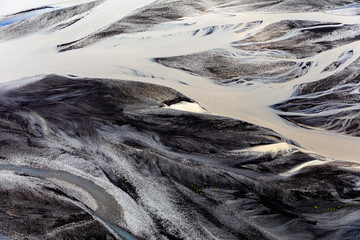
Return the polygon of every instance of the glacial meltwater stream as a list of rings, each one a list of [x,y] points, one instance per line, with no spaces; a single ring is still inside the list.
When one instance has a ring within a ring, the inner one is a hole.
[[[339,0],[232,1],[208,0],[27,0],[0,1],[0,237],[37,239],[39,235],[47,239],[88,238],[115,239],[353,239],[359,238],[360,100],[360,6],[356,0],[343,1]]]
[[[360,24],[360,16],[346,16],[329,13],[238,13],[229,13],[215,7],[202,15],[191,16],[161,24],[144,32],[123,34],[102,40],[93,45],[65,52],[57,52],[56,45],[77,40],[97,31],[131,13],[135,9],[151,3],[152,1],[108,1],[94,8],[87,16],[66,28],[53,32],[50,27],[34,34],[17,39],[2,41],[0,45],[0,73],[2,83],[31,76],[54,73],[63,75],[130,80],[154,83],[174,88],[194,99],[211,113],[240,119],[272,129],[297,143],[305,148],[333,159],[354,161],[358,162],[360,154],[360,138],[348,136],[319,129],[308,129],[293,125],[278,116],[276,111],[269,106],[288,100],[299,84],[315,82],[341,71],[360,57],[360,44],[358,40],[347,44],[339,45],[310,57],[302,58],[294,58],[279,52],[275,55],[270,55],[265,51],[244,51],[234,47],[241,45],[248,46],[255,43],[234,43],[263,31],[267,26],[284,21],[306,21],[347,25],[352,24]],[[264,82],[254,81],[250,84],[228,85],[219,85],[201,76],[196,76],[180,70],[165,67],[156,63],[151,59],[186,55],[213,50],[220,50],[232,56],[233,61],[244,61],[250,63],[261,60],[268,61],[312,62],[307,73],[290,81],[284,82]],[[337,60],[340,55],[350,50],[354,54],[343,64],[333,71],[322,72],[326,66]],[[215,29],[210,35],[193,35],[194,31],[208,28],[215,25]],[[286,33],[280,40],[290,39],[302,33],[303,30]],[[107,12],[120,6],[127,6],[118,13]],[[255,27],[246,28],[246,23],[259,22]],[[271,40],[276,43],[279,39]],[[220,26],[234,26],[226,28]]]

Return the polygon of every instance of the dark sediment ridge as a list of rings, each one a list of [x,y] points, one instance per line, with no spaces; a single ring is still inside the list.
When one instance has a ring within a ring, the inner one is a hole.
[[[60,52],[82,48],[100,41],[104,39],[123,34],[140,32],[151,31],[154,26],[167,22],[178,20],[184,17],[203,13],[210,10],[213,6],[225,12],[234,12],[238,13],[247,12],[266,12],[270,13],[305,12],[312,12],[330,10],[348,6],[357,3],[357,1],[348,1],[345,3],[342,1],[314,1],[310,0],[292,1],[269,1],[265,0],[253,2],[251,1],[237,0],[230,3],[225,3],[219,0],[203,0],[199,1],[185,0],[160,0],[153,3],[136,11],[132,14],[94,33],[75,41],[59,44],[58,48]],[[321,30],[328,32],[336,30],[334,27],[332,29],[325,27],[315,30],[311,33],[307,32],[298,38],[296,44],[292,43],[288,44],[288,41],[280,42],[269,47],[272,48],[280,48],[284,45],[291,50],[303,55],[307,51],[314,51],[314,46],[309,47],[306,51],[300,51],[302,41],[313,37],[314,35],[318,37]],[[277,32],[283,30],[287,24],[285,20],[283,23],[273,25],[268,27],[271,31],[262,33],[272,35],[272,31]],[[321,45],[316,44],[315,50],[324,50],[328,44]],[[256,46],[256,50],[269,48],[266,44],[260,44]],[[343,36],[351,25],[343,28],[339,26]],[[344,38],[341,38],[337,44],[343,44]],[[296,27],[290,23],[290,28]],[[347,42],[352,41],[349,39],[345,39]],[[220,26],[214,26],[215,29]],[[254,51],[254,48],[248,47]]]
[[[329,161],[314,153],[310,153],[271,130],[240,121],[208,114],[200,114],[169,109],[162,106],[193,101],[177,91],[156,85],[135,82],[73,78],[51,75],[31,83],[2,92],[0,98],[0,183],[1,204],[0,234],[12,239],[66,239],[76,236],[76,239],[130,239],[134,237],[141,239],[283,239],[346,239],[359,239],[359,191],[357,187],[360,177],[355,163]],[[306,163],[312,163],[307,166],[293,169]]]
[[[63,8],[55,8],[53,9],[49,8],[51,11],[35,15],[18,22],[1,27],[0,28],[0,42],[2,41],[20,38],[37,32],[44,31],[55,31],[69,26],[79,20],[87,14],[88,14],[90,10],[97,6],[97,5],[102,2],[98,1],[87,3],[69,7]],[[26,12],[21,12],[14,16],[22,15],[27,13]],[[12,18],[13,16],[9,16],[8,18]]]
[[[274,108],[280,110],[279,114],[284,118],[293,123],[303,127],[314,128],[319,128],[343,134],[360,137],[360,110],[358,106],[360,98],[359,84],[360,82],[360,73],[359,69],[360,59],[358,59],[342,70],[326,78],[313,82],[299,85],[296,92],[292,98],[285,102],[274,105]],[[344,63],[344,56],[351,55],[353,52],[346,52],[339,56],[339,60],[334,62],[323,70],[325,71],[333,71],[339,67]]]

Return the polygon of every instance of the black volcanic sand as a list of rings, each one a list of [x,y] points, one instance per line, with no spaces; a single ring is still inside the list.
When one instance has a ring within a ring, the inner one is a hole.
[[[359,40],[359,24],[346,24],[344,25],[334,22],[300,21],[301,20],[294,21],[285,20],[271,24],[263,29],[263,31],[241,41],[237,42],[239,44],[238,48],[248,51],[283,51],[286,58],[286,54],[298,58],[303,58],[312,57],[321,52]],[[293,37],[282,39],[280,37],[284,36],[292,31],[298,31]],[[265,42],[270,40],[276,40],[272,42]]]
[[[144,83],[91,79],[70,78],[52,75],[24,86],[2,92],[0,98],[0,207],[0,235],[13,239],[116,239],[120,237],[132,240],[132,236],[141,239],[359,239],[360,210],[358,185],[360,174],[353,167],[360,167],[355,163],[331,162],[315,166],[310,166],[290,175],[281,174],[299,165],[314,160],[325,161],[321,156],[304,152],[299,147],[289,151],[267,152],[255,152],[251,147],[285,142],[295,144],[271,130],[233,119],[161,108],[181,101],[192,102],[189,98],[169,88]]]
[[[156,58],[155,61],[165,66],[183,70],[193,74],[213,79],[222,84],[247,83],[254,81],[265,83],[281,83],[293,80],[307,74],[309,70],[315,63],[310,60],[305,58],[313,57],[319,53],[359,40],[359,24],[345,25],[335,23],[311,21],[290,20],[284,20],[269,25],[259,32],[232,43],[232,46],[239,50],[230,52],[217,49],[188,55],[160,58]],[[261,22],[252,22],[237,26],[227,26],[238,31],[244,31],[258,26]],[[206,33],[210,29],[200,29],[193,32],[194,36]],[[215,33],[223,28],[222,26],[214,26],[210,34]],[[342,63],[338,62],[333,66],[329,66],[329,70],[338,68]],[[292,60],[287,59],[301,59],[298,63]],[[287,36],[294,31],[294,35]]]
[[[313,128],[312,127],[320,128],[352,136],[360,137],[360,109],[356,107],[360,100],[359,84],[360,82],[360,71],[359,69],[360,59],[358,59],[343,70],[334,74],[329,77],[314,82],[302,84],[298,87],[293,97],[286,101],[272,106],[276,109],[280,110],[279,115],[291,122],[303,127]],[[335,61],[323,71],[332,71],[342,65],[343,61]],[[341,54],[351,55],[352,51]],[[293,115],[286,115],[291,112]],[[337,110],[335,113],[331,112]]]
[[[101,3],[101,1],[95,1],[93,2],[87,3],[65,8],[56,9],[56,8],[52,11],[37,15],[13,24],[7,25],[0,28],[0,42],[6,40],[15,39],[35,33],[46,29],[46,31],[52,31],[59,30],[68,26],[76,22],[82,18],[85,13],[86,16],[91,9],[95,7]],[[16,16],[25,12],[22,12],[15,15]]]
[[[348,6],[359,2],[353,0],[345,2],[338,0],[292,0],[288,1],[278,0],[273,1],[265,0],[259,0],[255,2],[251,0],[238,0],[228,3],[221,0],[200,0],[196,1],[190,0],[158,0],[151,4],[136,11],[132,14],[114,23],[107,27],[74,42],[62,43],[58,45],[58,50],[61,52],[85,47],[106,38],[126,33],[132,33],[148,31],[153,27],[159,24],[171,21],[179,20],[183,17],[204,13],[214,6],[226,12],[267,12],[271,13],[302,12],[310,12],[330,10]],[[277,31],[281,30],[286,23],[274,24],[278,26],[270,26],[271,30],[265,33],[272,35],[271,31]],[[297,40],[294,51],[301,47]],[[309,39],[312,35],[307,35],[303,38]],[[280,48],[276,45],[283,43],[277,43],[273,48]],[[318,46],[317,49],[326,48],[323,46]],[[344,41],[344,38],[340,38],[339,42]],[[293,43],[285,46],[294,46]],[[263,48],[269,47],[264,44]],[[311,50],[313,46],[308,49]]]
[[[157,58],[155,61],[168,67],[180,69],[199,76],[204,76],[214,80],[218,83],[223,84],[244,83],[254,81],[258,81],[268,83],[275,82],[279,83],[288,81],[301,76],[307,73],[311,65],[308,63],[296,63],[291,61],[262,59],[258,60],[255,57],[250,60],[246,60],[239,58],[235,58],[225,51],[221,50],[211,50],[209,51],[190,55],[162,58]],[[263,69],[260,72],[259,69]]]

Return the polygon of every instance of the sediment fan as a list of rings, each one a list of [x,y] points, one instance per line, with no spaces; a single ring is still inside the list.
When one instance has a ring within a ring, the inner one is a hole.
[[[23,5],[18,1],[0,1],[0,238],[7,239],[359,239],[359,157],[360,152],[359,127],[359,58],[360,6],[357,1],[210,1],[172,0],[30,1]]]

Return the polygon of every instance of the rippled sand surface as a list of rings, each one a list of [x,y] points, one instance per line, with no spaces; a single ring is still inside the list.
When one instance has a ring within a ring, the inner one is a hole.
[[[359,239],[358,197],[360,152],[360,6],[358,1],[297,0],[293,1],[238,0],[225,2],[216,0],[138,0],[12,1],[0,0],[0,196],[0,237],[12,239],[92,239]]]

